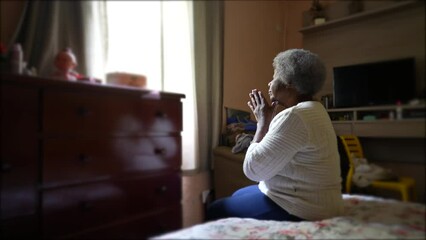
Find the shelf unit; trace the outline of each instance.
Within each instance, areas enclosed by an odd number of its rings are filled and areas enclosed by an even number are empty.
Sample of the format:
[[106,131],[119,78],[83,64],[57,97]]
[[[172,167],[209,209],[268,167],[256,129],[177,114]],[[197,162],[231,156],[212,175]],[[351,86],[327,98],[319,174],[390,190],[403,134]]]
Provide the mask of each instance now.
[[425,104],[420,104],[418,105],[401,105],[402,115],[402,119],[397,119],[397,105],[392,105],[354,108],[345,108],[327,109],[337,135],[350,134],[356,135],[362,137],[397,137],[420,138],[426,138],[425,125],[426,124],[425,117]]
[[334,19],[326,22],[322,24],[309,26],[303,28],[299,30],[302,34],[303,33],[313,32],[326,29],[332,27],[338,26],[344,24],[363,19],[368,19],[368,18],[382,14],[385,14],[397,11],[399,11],[404,8],[409,7],[415,6],[417,4],[423,2],[416,0],[409,0],[405,1],[397,2],[389,6],[373,10],[366,11],[346,16],[338,19]]

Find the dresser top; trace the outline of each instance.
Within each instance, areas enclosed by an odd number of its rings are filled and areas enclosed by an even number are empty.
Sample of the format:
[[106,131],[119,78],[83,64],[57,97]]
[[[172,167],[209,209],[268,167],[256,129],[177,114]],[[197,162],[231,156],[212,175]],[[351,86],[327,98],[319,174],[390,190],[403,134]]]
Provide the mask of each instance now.
[[94,93],[96,92],[108,94],[117,94],[138,95],[144,98],[150,99],[177,98],[185,98],[185,94],[177,93],[165,92],[154,90],[144,89],[136,87],[114,85],[102,83],[94,83],[86,81],[69,81],[46,77],[35,77],[20,75],[4,74],[4,72],[1,76],[1,81],[2,85],[4,84],[17,85],[23,86],[23,85],[34,88],[63,90],[67,91],[80,92],[89,92]]

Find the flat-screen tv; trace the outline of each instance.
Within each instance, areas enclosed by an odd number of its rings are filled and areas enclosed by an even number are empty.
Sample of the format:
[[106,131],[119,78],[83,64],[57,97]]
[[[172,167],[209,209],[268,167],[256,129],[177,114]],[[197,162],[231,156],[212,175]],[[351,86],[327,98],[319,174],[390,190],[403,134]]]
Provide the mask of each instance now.
[[406,58],[384,61],[367,63],[345,66],[333,67],[333,104],[335,108],[348,107],[353,107],[396,104],[397,101],[405,102],[415,98],[416,92],[415,65],[415,58]]

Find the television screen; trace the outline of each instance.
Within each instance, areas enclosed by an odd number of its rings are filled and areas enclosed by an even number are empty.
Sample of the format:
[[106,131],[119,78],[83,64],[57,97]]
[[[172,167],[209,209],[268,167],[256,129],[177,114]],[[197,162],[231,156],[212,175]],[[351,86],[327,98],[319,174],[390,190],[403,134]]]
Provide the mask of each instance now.
[[378,62],[336,67],[333,68],[333,91],[334,107],[353,107],[396,104],[397,101],[405,102],[415,98],[416,90],[415,67],[415,58],[400,59]]

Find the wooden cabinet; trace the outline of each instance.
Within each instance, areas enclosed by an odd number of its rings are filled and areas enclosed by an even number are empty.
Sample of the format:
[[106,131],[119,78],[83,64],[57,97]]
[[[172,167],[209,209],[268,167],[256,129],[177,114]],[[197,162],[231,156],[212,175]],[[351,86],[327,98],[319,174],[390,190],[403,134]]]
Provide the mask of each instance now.
[[[425,128],[426,122],[426,109],[424,104],[419,104],[417,105],[406,105],[398,106],[394,105],[386,106],[377,106],[353,108],[343,108],[329,109],[328,112],[332,121],[335,131],[337,135],[344,135],[349,134],[356,135],[360,137],[381,137],[404,138],[425,138],[426,136]],[[400,109],[401,113],[400,119],[396,119],[398,107]]]
[[2,145],[1,202],[2,239],[27,237],[56,238],[70,237],[83,239],[92,238],[142,239],[181,227],[181,147],[182,111],[181,94],[165,93],[157,93],[130,87],[120,87],[80,82],[73,82],[20,76],[2,75],[1,128]]
[[244,153],[240,153],[236,154],[232,153],[231,147],[223,146],[219,146],[213,150],[214,158],[214,174],[213,176],[214,180],[215,198],[217,199],[229,196],[237,190],[246,186],[252,185],[257,183],[250,180],[245,176],[243,171]]

